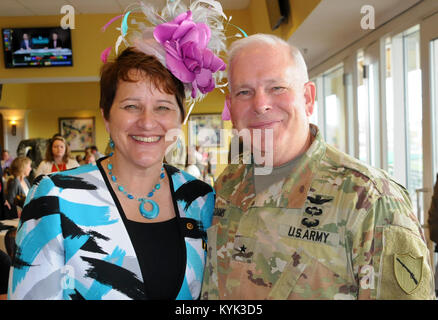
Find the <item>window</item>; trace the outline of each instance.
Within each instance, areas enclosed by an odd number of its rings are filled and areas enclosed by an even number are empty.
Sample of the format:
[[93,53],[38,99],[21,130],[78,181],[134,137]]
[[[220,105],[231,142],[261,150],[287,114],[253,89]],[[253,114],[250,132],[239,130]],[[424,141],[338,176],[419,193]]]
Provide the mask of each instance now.
[[346,152],[345,123],[344,89],[343,80],[343,68],[341,66],[323,75],[324,107],[325,121],[325,140],[330,144],[342,151]]
[[[423,189],[423,154],[422,131],[422,82],[420,62],[420,29],[417,25],[385,41],[386,51],[386,104],[388,160],[388,172],[394,176],[397,181],[407,187],[412,200],[413,206],[418,208],[421,201],[418,197],[418,190]],[[422,212],[417,212],[420,222],[422,222]]]
[[438,172],[438,126],[438,65],[438,39],[437,39],[430,42],[430,49],[431,81],[431,104],[432,108],[433,120],[432,130],[434,139],[433,148],[433,152],[434,164],[433,171],[434,173]]

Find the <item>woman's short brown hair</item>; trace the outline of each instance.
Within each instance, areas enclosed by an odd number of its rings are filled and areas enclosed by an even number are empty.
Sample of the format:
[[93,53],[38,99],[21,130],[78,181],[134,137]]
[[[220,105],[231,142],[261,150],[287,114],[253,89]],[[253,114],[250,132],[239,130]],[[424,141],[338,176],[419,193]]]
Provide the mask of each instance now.
[[158,88],[168,94],[174,94],[181,112],[182,118],[184,120],[185,112],[184,106],[185,94],[183,83],[179,80],[166,68],[162,65],[156,57],[143,53],[129,46],[118,56],[114,62],[109,62],[103,65],[101,69],[100,88],[100,107],[103,111],[104,118],[108,121],[110,112],[118,86],[119,80],[131,82],[137,81],[129,78],[129,72],[134,69],[143,72],[146,77]]
[[64,163],[67,163],[69,158],[70,158],[70,149],[69,145],[63,136],[58,135],[54,135],[50,141],[50,142],[47,147],[46,151],[45,160],[50,162],[54,161],[53,152],[52,154],[52,149],[54,142],[58,140],[63,142],[65,146],[65,153],[62,159]]
[[24,174],[25,167],[27,164],[32,162],[33,161],[29,158],[25,156],[17,156],[12,162],[10,166],[11,174],[15,177],[17,177]]

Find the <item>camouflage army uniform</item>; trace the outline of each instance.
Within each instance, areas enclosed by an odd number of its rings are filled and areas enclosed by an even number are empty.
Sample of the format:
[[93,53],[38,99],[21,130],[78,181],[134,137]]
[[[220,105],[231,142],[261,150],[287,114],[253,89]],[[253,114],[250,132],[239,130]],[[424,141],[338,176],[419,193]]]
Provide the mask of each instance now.
[[392,180],[385,172],[368,166],[326,144],[317,129],[312,124],[312,130],[315,136],[311,146],[298,162],[292,174],[256,196],[253,182],[255,166],[241,164],[229,165],[216,182],[217,197],[213,224],[208,230],[208,254],[201,299],[434,299],[434,284],[428,249],[420,226],[413,212],[407,191]]

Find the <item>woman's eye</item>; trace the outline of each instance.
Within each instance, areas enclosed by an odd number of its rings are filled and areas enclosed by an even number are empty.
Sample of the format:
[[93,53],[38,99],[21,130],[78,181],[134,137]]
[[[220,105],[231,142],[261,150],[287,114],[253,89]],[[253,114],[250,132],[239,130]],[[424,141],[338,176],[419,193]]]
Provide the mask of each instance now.
[[163,111],[170,110],[171,108],[167,106],[158,106],[157,109]]
[[128,110],[132,110],[137,108],[137,106],[135,105],[127,105],[123,107],[124,109]]

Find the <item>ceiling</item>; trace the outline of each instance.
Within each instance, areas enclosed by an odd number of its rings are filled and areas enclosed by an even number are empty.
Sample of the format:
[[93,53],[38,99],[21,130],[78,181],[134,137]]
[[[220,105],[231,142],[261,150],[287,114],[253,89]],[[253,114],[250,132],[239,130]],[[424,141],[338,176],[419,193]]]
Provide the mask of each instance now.
[[[61,7],[64,5],[73,5],[76,14],[116,13],[123,12],[126,7],[130,4],[139,1],[135,0],[0,0],[0,16],[27,16],[50,15],[59,15]],[[244,9],[249,6],[250,0],[218,0],[222,5],[223,9],[234,10]],[[166,0],[144,0],[144,2],[153,4],[157,7],[163,7]],[[189,2],[189,0],[183,0],[185,3]]]
[[373,31],[361,29],[361,20],[366,14],[361,12],[362,6],[367,5],[373,6],[375,11],[375,27],[376,29],[412,6],[423,0],[322,0],[319,4],[299,27],[290,38],[289,41],[297,47],[301,49],[305,58],[309,70],[316,66],[354,42]]

